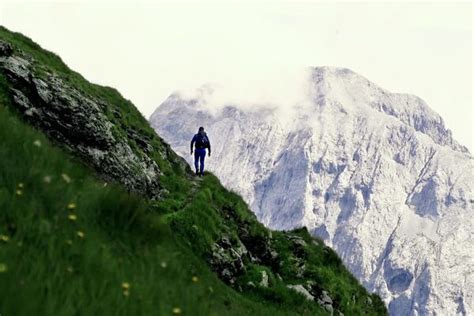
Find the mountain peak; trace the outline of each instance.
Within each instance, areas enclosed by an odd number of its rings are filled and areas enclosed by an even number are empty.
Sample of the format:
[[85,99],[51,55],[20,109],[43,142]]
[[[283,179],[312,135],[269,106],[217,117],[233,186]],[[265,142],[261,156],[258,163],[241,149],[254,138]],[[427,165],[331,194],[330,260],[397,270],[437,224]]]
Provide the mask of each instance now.
[[[463,258],[473,252],[474,243],[467,237],[473,234],[474,184],[472,174],[474,160],[467,150],[456,142],[438,114],[431,110],[421,98],[407,94],[391,93],[349,69],[332,67],[316,67],[310,69],[305,85],[305,102],[263,107],[249,107],[238,103],[217,105],[218,111],[191,106],[183,99],[166,100],[151,117],[151,124],[175,150],[191,160],[188,154],[189,136],[184,132],[205,125],[213,142],[213,158],[210,167],[223,181],[225,185],[241,194],[263,224],[273,228],[285,230],[303,226],[333,246],[350,269],[368,289],[377,291],[386,301],[393,315],[455,314],[457,310],[472,311],[472,285],[465,281],[467,275],[472,278],[473,266]],[[186,121],[177,123],[184,116]],[[448,267],[457,267],[455,272]]]

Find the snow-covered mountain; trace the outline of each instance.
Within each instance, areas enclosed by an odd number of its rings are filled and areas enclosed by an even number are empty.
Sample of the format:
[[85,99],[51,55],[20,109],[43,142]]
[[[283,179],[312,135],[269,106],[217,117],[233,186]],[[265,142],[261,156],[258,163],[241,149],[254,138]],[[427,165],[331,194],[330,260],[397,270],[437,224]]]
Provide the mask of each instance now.
[[217,90],[205,89],[194,97],[172,94],[150,117],[151,125],[173,148],[190,162],[189,142],[199,126],[205,126],[212,144],[213,156],[207,159],[207,167],[217,174],[223,183],[241,194],[264,224],[275,229],[287,229],[304,226],[335,249],[349,268],[368,289],[379,293],[386,302],[392,315],[474,315],[474,159],[467,149],[456,142],[440,117],[416,96],[388,92],[348,69],[322,67],[310,69],[308,90],[300,102],[283,107],[268,104],[242,107],[238,104],[222,104],[217,108],[211,108],[207,101]]

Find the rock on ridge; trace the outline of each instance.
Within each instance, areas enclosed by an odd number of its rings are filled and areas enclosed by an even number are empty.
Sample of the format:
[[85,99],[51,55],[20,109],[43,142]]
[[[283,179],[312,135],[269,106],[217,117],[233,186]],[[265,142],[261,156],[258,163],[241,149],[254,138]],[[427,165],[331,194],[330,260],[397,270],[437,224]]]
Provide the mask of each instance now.
[[[158,179],[161,173],[156,163],[145,154],[152,148],[146,139],[131,129],[127,131],[127,137],[132,138],[143,154],[139,154],[124,137],[119,137],[117,128],[107,116],[107,110],[114,108],[104,101],[86,94],[56,74],[44,69],[37,70],[38,65],[33,58],[19,51],[15,51],[9,43],[0,40],[0,70],[7,80],[13,104],[26,120],[44,131],[57,142],[91,163],[104,179],[118,181],[125,185],[129,190],[155,198],[159,197],[162,193]],[[113,115],[121,115],[116,111]]]

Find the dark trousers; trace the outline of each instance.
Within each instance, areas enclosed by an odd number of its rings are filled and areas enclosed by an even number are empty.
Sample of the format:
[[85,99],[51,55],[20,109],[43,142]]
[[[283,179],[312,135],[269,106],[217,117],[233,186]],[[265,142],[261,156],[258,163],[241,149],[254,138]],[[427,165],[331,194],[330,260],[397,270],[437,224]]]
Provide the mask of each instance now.
[[202,149],[195,149],[194,154],[195,161],[194,159],[194,161],[196,173],[198,173],[198,171],[202,174],[204,170],[204,162],[206,154],[206,149],[204,148]]

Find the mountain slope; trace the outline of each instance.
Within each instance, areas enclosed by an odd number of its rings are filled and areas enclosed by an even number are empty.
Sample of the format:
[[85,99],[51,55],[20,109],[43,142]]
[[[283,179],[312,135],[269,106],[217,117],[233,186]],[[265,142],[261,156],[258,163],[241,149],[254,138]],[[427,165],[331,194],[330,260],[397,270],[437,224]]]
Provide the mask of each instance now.
[[307,231],[273,232],[261,226],[239,196],[226,190],[212,174],[207,174],[202,181],[195,180],[184,160],[175,154],[163,140],[156,135],[132,104],[113,89],[91,84],[67,68],[57,56],[44,50],[23,35],[0,28],[0,161],[0,292],[0,314],[31,315],[109,314],[118,315],[154,314],[219,315],[264,315],[385,314],[386,310],[378,296],[369,294],[344,267],[337,255],[320,241],[312,239]]
[[[309,86],[307,98],[290,109],[271,105],[256,105],[223,104],[217,108],[210,108],[208,101],[217,90],[207,89],[211,95],[199,94],[194,97],[184,97],[177,93],[170,96],[151,116],[150,123],[177,152],[188,157],[189,140],[196,126],[205,126],[213,144],[213,158],[207,165],[229,187],[240,193],[263,224],[274,229],[290,229],[304,226],[335,249],[348,267],[369,290],[378,292],[387,303],[392,315],[469,314],[474,307],[473,216],[474,205],[473,158],[466,148],[456,143],[440,117],[416,96],[390,93],[347,69],[322,67],[311,69],[308,79]],[[185,116],[187,121],[177,120]]]

